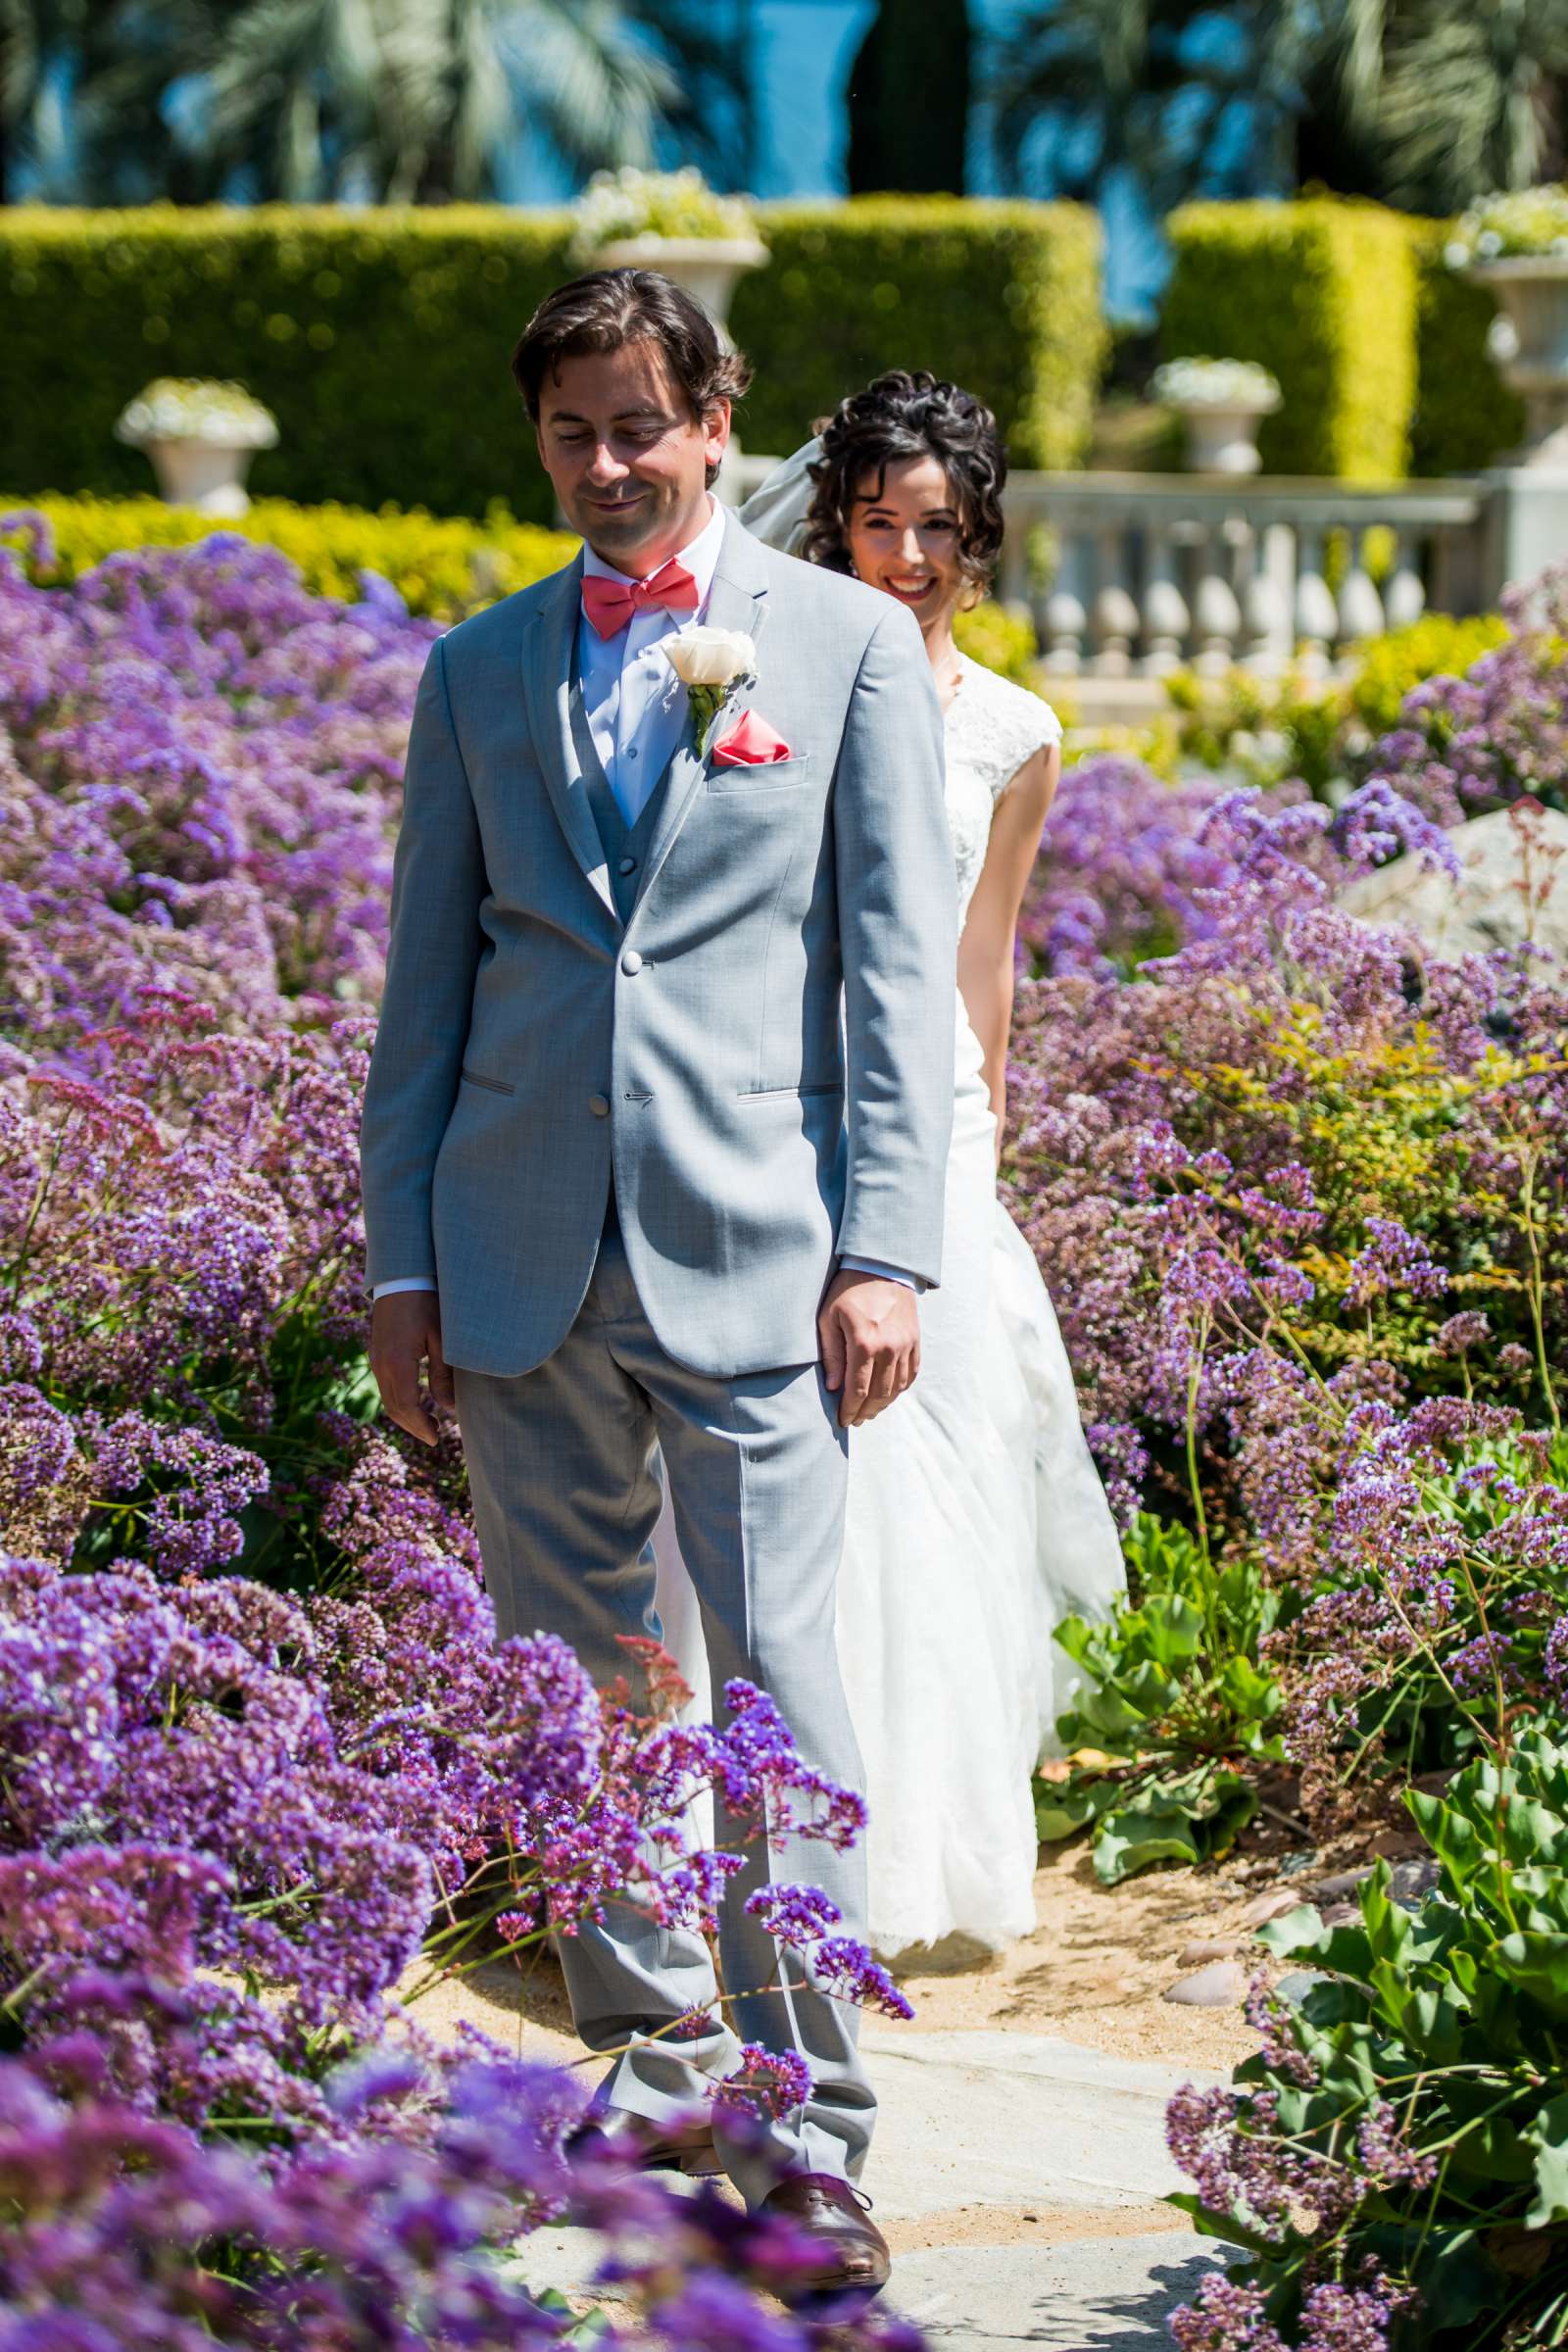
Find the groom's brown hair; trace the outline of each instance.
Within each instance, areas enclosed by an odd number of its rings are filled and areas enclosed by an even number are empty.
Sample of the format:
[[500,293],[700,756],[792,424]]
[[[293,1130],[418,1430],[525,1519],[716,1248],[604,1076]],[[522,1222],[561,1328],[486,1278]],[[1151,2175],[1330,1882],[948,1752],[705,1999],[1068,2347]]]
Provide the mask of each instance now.
[[624,268],[587,273],[555,290],[534,313],[514,350],[511,368],[533,421],[538,422],[542,387],[566,356],[612,351],[645,339],[659,344],[697,422],[701,422],[717,400],[740,400],[752,380],[752,369],[741,354],[723,340],[707,312],[690,294],[657,271]]

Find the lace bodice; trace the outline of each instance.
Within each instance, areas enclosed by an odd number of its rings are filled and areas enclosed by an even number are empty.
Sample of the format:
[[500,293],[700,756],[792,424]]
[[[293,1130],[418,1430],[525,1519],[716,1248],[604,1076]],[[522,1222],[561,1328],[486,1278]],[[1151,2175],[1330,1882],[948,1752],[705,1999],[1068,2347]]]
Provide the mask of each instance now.
[[1048,703],[959,654],[960,684],[946,711],[947,807],[955,853],[960,929],[984,863],[996,806],[1025,761],[1039,749],[1061,740],[1061,724]]

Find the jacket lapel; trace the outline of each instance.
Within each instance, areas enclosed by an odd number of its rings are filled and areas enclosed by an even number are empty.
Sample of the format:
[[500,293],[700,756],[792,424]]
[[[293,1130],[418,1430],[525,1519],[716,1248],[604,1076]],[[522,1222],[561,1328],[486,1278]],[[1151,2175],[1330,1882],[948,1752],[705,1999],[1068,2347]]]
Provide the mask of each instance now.
[[[759,648],[767,613],[768,582],[760,547],[732,514],[727,514],[721,550],[711,582],[704,625],[745,632]],[[698,756],[690,719],[671,761],[662,801],[645,861],[638,905],[646,898],[686,818],[707,775],[707,762]],[[750,694],[741,694],[725,710],[726,725],[746,708]]]
[[584,876],[613,919],[618,922],[606,858],[573,742],[570,710],[576,635],[581,602],[582,560],[580,556],[552,580],[540,600],[522,649],[523,686],[532,739],[550,796],[567,844]]

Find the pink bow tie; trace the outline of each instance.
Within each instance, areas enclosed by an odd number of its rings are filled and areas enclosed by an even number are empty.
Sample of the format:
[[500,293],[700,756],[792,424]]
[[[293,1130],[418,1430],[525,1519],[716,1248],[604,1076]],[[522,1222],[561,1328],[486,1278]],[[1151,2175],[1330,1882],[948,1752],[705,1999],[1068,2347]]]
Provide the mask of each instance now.
[[602,638],[608,638],[624,629],[635,614],[656,606],[670,612],[696,612],[701,600],[695,576],[676,559],[671,559],[650,577],[637,581],[624,581],[591,573],[583,576],[581,604],[590,623]]

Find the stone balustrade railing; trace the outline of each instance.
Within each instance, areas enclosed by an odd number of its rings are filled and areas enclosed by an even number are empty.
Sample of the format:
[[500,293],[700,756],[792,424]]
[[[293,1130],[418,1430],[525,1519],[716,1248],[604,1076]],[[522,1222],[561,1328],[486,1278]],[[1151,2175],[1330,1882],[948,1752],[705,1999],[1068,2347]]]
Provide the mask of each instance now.
[[1293,662],[1305,675],[1325,675],[1355,642],[1415,619],[1429,605],[1447,611],[1472,610],[1480,592],[1485,485],[1464,479],[1370,487],[1300,478],[1019,472],[1004,493],[1008,527],[998,593],[1034,608],[1047,667],[1058,673],[1155,678],[1183,664],[1218,674],[1238,662],[1267,675]]
[[[1544,565],[1568,561],[1568,472],[1502,466],[1478,476],[1366,486],[1299,477],[1015,471],[1005,488],[1006,534],[997,593],[1033,611],[1048,669],[1084,680],[1076,701],[1132,710],[1161,699],[1160,678],[1179,665],[1216,674],[1239,662],[1268,675],[1293,662],[1308,675],[1327,675],[1362,640],[1435,610],[1461,614],[1494,607],[1505,582],[1531,580]],[[776,461],[747,453],[727,471],[722,493],[739,501],[765,478]]]

